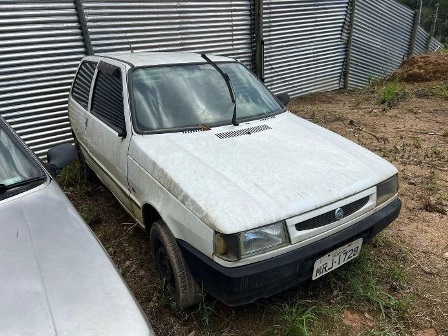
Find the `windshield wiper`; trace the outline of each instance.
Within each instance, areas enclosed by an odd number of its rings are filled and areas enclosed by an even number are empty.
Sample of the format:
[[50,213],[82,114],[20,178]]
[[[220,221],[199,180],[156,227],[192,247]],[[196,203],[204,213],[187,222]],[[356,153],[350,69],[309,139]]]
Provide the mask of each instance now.
[[0,184],[0,194],[2,194],[9,190],[19,187],[23,186],[45,179],[46,177],[47,176],[44,175],[40,176],[29,179],[15,183],[10,185]]
[[237,106],[234,91],[232,85],[230,81],[230,78],[227,73],[225,73],[219,68],[217,64],[207,57],[206,54],[201,54],[201,57],[204,59],[217,70],[224,79],[225,81],[230,94],[231,100],[234,106],[233,110],[232,123],[234,126],[238,126],[239,124],[236,119],[236,114]]

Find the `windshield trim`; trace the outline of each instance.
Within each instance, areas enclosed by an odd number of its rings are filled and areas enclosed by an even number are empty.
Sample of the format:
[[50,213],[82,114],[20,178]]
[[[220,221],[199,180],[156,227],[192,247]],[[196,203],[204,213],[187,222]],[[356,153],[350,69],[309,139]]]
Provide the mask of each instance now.
[[[145,131],[139,129],[136,117],[134,102],[132,75],[135,70],[141,69],[158,68],[191,65],[206,65],[210,63],[205,62],[181,63],[164,64],[154,65],[136,66],[129,69],[126,78],[127,82],[129,105],[131,116],[132,128],[134,132],[140,135],[160,134],[167,133],[175,133],[196,130],[200,128],[199,125],[179,128],[167,128]],[[240,124],[245,122],[258,120],[280,114],[288,110],[284,107],[283,109],[266,114],[267,115],[242,118],[237,118]],[[231,120],[223,122],[210,124],[206,124],[209,128],[232,125]],[[230,60],[228,61],[217,61],[216,64],[236,63],[241,65],[253,74],[253,72],[240,62],[235,60]],[[282,104],[278,99],[266,86],[254,73],[254,76],[267,90],[275,100]]]
[[[12,142],[24,155],[28,160],[32,166],[36,169],[39,175],[37,176],[20,182],[25,182],[33,179],[40,179],[45,180],[49,177],[47,173],[43,166],[31,151],[23,142],[19,137],[0,115],[0,129],[3,130]],[[20,188],[20,186],[17,187]]]

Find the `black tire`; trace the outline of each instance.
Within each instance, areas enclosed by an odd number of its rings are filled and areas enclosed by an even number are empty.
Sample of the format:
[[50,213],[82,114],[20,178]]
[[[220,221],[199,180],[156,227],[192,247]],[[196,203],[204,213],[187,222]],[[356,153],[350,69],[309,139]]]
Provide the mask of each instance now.
[[78,160],[79,162],[82,175],[85,179],[85,180],[90,181],[94,180],[95,176],[95,175],[94,171],[90,168],[86,162],[85,158],[80,147],[78,140],[74,136],[75,147],[77,151],[78,156]]
[[199,299],[198,287],[189,270],[185,262],[181,252],[174,237],[162,219],[153,224],[150,231],[151,251],[164,286],[164,290],[168,292],[169,295],[173,297],[177,306],[181,308],[187,308],[197,303]]

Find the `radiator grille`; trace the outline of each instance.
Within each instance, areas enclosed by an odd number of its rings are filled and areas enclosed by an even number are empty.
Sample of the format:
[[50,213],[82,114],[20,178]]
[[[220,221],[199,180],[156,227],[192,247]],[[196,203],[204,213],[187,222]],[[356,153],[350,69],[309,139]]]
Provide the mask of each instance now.
[[[300,231],[313,229],[330,224],[336,221],[335,212],[336,208],[332,210],[327,212],[299,223],[295,226],[297,231]],[[341,207],[344,212],[344,217],[351,215],[366,205],[369,199],[369,195],[365,197],[351,203],[345,205]]]

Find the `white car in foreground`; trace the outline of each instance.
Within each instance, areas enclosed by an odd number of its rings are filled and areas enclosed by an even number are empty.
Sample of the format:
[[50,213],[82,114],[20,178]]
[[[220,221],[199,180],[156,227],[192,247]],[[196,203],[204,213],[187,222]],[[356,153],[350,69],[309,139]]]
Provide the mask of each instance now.
[[115,53],[115,54],[85,57],[80,64],[69,98],[69,115],[76,141],[87,165],[96,173],[138,223],[150,231],[153,254],[165,285],[174,295],[178,306],[185,307],[195,303],[198,285],[228,305],[240,305],[274,294],[310,278],[316,279],[356,257],[364,245],[399,215],[401,203],[397,196],[398,185],[396,168],[388,162],[353,142],[296,116],[285,109],[287,95],[276,97],[242,64],[226,57],[181,53]]
[[48,150],[48,164],[43,164],[24,144],[6,122],[0,116],[0,336],[154,336],[153,331],[141,309],[104,249],[54,180],[54,175],[77,156],[73,146],[65,143]]

